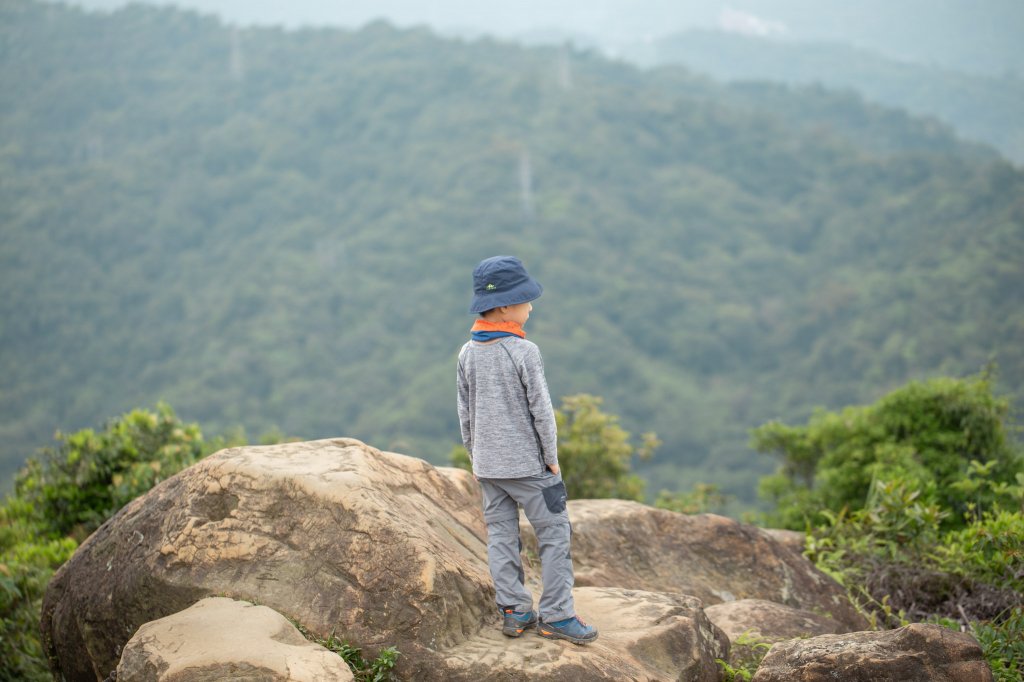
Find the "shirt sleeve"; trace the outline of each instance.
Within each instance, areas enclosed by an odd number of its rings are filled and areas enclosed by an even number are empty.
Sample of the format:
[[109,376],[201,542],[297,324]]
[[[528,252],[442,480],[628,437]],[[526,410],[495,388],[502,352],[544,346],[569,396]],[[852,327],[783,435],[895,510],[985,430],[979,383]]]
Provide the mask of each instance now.
[[539,439],[545,464],[558,465],[557,436],[557,428],[551,399],[545,376],[542,357],[538,348],[534,346],[523,357],[523,368],[522,378],[526,391],[530,411],[533,418],[533,425]]
[[460,423],[461,434],[464,446],[472,461],[472,438],[471,423],[469,407],[469,385],[461,355],[458,362],[457,377],[457,406]]

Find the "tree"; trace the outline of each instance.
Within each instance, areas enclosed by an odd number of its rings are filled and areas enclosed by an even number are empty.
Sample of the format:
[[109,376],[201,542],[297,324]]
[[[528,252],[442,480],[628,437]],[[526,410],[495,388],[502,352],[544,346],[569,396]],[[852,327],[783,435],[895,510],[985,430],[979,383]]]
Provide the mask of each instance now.
[[617,416],[601,411],[602,398],[587,394],[577,394],[563,398],[562,405],[556,412],[559,437],[559,460],[563,470],[563,479],[570,499],[589,498],[613,498],[641,500],[643,496],[644,481],[631,472],[634,459],[648,459],[660,443],[654,433],[643,434],[640,447],[636,448],[630,443],[630,434],[619,425]]
[[159,482],[197,461],[204,453],[204,442],[198,425],[181,423],[167,404],[160,403],[155,412],[136,409],[113,420],[102,430],[84,429],[69,435],[57,433],[58,446],[41,449],[37,456],[28,460],[16,479],[15,496],[35,508],[39,520],[48,532],[58,536],[71,535],[80,541],[127,503]]
[[[762,479],[760,492],[776,506],[769,522],[797,529],[823,521],[822,511],[859,510],[870,504],[881,484],[899,480],[922,506],[934,505],[942,512],[946,529],[964,526],[966,512],[991,507],[1000,493],[999,484],[1011,485],[1022,468],[1022,456],[1007,434],[1008,400],[993,395],[990,377],[985,374],[963,379],[939,378],[924,382],[913,382],[888,394],[874,405],[849,407],[837,413],[817,411],[805,426],[790,426],[773,421],[753,431],[751,444],[760,451],[778,454],[783,460],[776,474]],[[993,486],[966,486],[976,466],[982,466]]]

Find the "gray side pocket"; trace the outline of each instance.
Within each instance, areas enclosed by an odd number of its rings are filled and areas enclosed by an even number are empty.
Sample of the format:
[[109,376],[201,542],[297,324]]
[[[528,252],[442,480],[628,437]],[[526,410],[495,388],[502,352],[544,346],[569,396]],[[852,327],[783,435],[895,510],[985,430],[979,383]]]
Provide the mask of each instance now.
[[558,482],[542,490],[543,497],[548,510],[555,515],[566,511],[567,494],[563,480]]

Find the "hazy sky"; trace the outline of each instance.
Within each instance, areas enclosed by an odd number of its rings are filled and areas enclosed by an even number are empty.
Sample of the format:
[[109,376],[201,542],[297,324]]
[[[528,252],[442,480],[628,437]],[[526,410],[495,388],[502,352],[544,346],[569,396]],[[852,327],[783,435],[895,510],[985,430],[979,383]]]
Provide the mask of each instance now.
[[[151,3],[174,4],[213,13],[232,23],[250,24],[359,26],[379,17],[400,25],[427,24],[441,31],[485,32],[501,36],[516,36],[545,30],[590,37],[608,45],[639,41],[693,28],[714,28],[790,40],[829,40],[872,48],[896,57],[987,71],[1024,70],[1024,0],[738,0],[732,3],[713,0],[524,0],[509,2],[470,0],[380,0],[362,3],[340,0],[144,0]],[[126,0],[75,0],[74,4],[107,9],[126,4]]]
[[[502,35],[554,28],[604,36],[611,34],[631,34],[656,30],[661,21],[676,26],[715,25],[718,2],[687,2],[602,0],[581,1],[521,0],[517,2],[482,2],[478,0],[445,0],[430,2],[411,0],[380,0],[370,3],[356,3],[339,0],[290,0],[286,2],[265,0],[144,0],[151,3],[176,4],[198,8],[242,23],[282,24],[290,26],[327,24],[358,26],[377,18],[384,17],[401,26],[424,23],[438,28],[484,30]],[[76,5],[110,8],[126,4],[126,0],[77,0]]]

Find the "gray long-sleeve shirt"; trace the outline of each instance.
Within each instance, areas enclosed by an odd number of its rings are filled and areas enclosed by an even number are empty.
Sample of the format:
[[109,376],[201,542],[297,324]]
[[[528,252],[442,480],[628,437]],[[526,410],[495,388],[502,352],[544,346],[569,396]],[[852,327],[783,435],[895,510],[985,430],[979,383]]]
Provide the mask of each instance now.
[[468,342],[460,350],[457,377],[459,415],[463,442],[472,460],[474,474],[480,478],[519,478],[541,474],[548,464],[557,465],[557,432],[554,414],[539,348],[533,342],[511,335],[490,343]]

